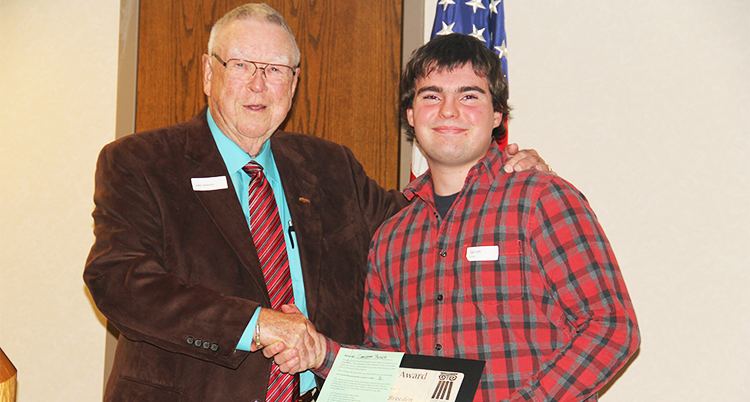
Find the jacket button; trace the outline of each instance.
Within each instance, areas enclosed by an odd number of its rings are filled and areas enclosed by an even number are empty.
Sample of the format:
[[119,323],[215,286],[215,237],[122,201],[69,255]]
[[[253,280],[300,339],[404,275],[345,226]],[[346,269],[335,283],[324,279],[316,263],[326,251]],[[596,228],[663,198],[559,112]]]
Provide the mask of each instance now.
[[189,336],[186,339],[186,343],[190,345],[192,345],[194,342],[194,338]]
[[194,346],[199,347],[201,347],[202,343],[203,342],[199,339],[196,339],[194,342]]
[[216,352],[219,350],[219,345],[215,343],[212,343],[210,347],[211,351]]
[[209,349],[211,345],[210,344],[207,340],[205,343],[204,341],[202,347],[207,350]]

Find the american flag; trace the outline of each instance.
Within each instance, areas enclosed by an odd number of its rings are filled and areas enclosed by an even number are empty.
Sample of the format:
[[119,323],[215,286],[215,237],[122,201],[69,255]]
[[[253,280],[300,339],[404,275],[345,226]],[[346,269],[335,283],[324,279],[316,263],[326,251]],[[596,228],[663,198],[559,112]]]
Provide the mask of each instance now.
[[[501,58],[502,67],[507,79],[507,52],[504,7],[503,0],[438,0],[437,9],[432,31],[431,38],[452,33],[459,33],[468,34],[478,38],[490,49],[494,50]],[[412,157],[411,179],[416,178],[427,170],[427,163],[415,143],[413,146]],[[502,150],[507,146],[507,137],[500,144]]]

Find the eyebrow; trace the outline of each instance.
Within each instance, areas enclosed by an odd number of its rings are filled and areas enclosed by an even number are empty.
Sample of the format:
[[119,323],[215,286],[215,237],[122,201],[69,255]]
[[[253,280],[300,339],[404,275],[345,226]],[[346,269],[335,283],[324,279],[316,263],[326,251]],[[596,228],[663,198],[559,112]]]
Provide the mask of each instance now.
[[[462,93],[475,91],[484,94],[487,92],[480,87],[474,86],[466,86],[458,88],[457,93]],[[432,92],[443,93],[443,88],[436,86],[429,86],[421,88],[417,91],[417,96],[425,92]]]

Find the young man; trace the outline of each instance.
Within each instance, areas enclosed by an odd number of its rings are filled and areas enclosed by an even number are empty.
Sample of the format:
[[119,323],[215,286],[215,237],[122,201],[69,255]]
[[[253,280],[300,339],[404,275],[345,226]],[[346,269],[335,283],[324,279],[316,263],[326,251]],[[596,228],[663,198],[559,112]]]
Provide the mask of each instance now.
[[[475,401],[596,401],[597,391],[619,371],[639,347],[639,334],[633,308],[611,247],[584,196],[570,184],[553,174],[531,171],[507,173],[499,168],[507,160],[492,138],[504,134],[504,121],[508,118],[507,89],[498,57],[472,36],[456,34],[436,38],[418,50],[407,65],[401,83],[401,113],[426,156],[430,170],[403,191],[412,204],[384,223],[376,233],[369,253],[364,312],[367,347],[418,354],[486,360],[486,365]],[[326,340],[327,355],[315,372],[325,377],[340,345]]]

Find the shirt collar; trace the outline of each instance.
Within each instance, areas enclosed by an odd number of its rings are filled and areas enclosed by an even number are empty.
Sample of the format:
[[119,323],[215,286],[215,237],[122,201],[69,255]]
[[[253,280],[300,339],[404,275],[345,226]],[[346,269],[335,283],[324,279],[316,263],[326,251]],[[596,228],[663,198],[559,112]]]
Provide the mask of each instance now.
[[[490,181],[494,181],[497,175],[505,174],[503,167],[508,158],[500,148],[497,142],[493,141],[487,154],[475,165],[470,170],[465,181],[464,187],[471,182],[473,182],[473,178],[485,173],[488,175]],[[409,201],[418,196],[423,199],[434,199],[434,191],[431,178],[431,171],[428,169],[425,173],[413,181],[404,189],[403,193]]]
[[270,139],[263,144],[260,154],[254,159],[252,158],[235,143],[228,138],[218,127],[213,119],[209,108],[207,112],[207,119],[209,127],[221,155],[229,172],[239,172],[249,161],[254,160],[264,168],[264,174],[269,175],[268,170],[275,170],[275,165],[270,147]]

